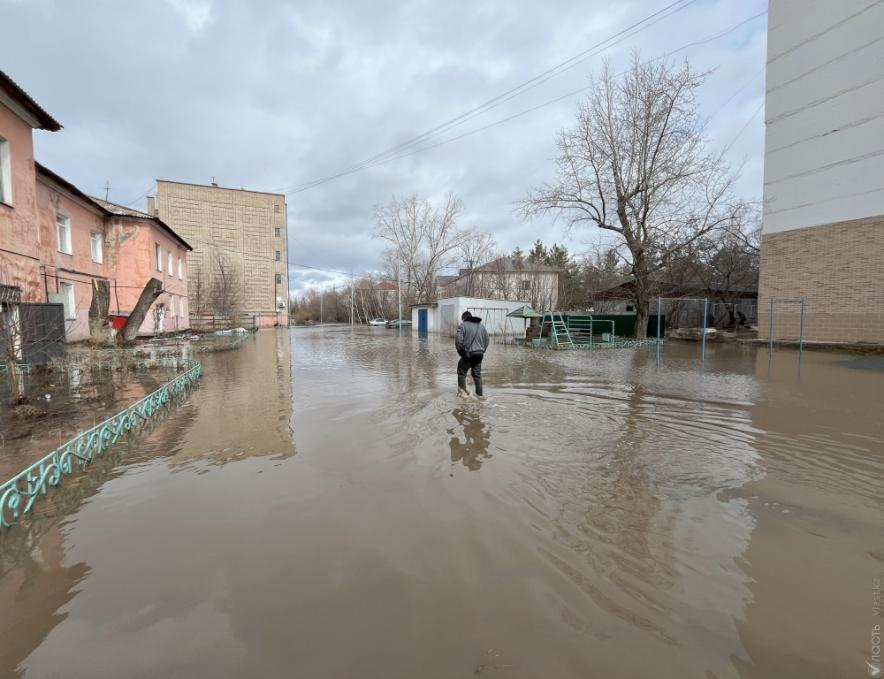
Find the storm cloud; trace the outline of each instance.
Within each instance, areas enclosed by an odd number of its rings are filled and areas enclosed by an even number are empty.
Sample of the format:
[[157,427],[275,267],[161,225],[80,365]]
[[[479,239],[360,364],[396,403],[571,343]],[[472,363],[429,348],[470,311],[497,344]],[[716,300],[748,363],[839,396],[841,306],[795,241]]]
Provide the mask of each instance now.
[[[285,191],[336,173],[430,129],[543,72],[670,4],[667,0],[625,2],[500,0],[491,2],[457,2],[174,0],[159,2],[0,0],[0,66],[66,127],[60,133],[37,132],[37,159],[90,193],[102,195],[109,180],[111,200],[142,208],[156,177],[261,190]],[[564,95],[585,86],[605,58],[622,65],[634,48],[650,59],[684,48],[670,56],[710,73],[699,96],[709,141],[742,170],[738,191],[746,199],[760,199],[762,180],[764,74],[766,33],[766,1],[694,0],[672,15],[532,89],[427,141],[429,145],[470,132],[563,96],[560,101],[442,145],[289,194],[290,273],[293,291],[342,279],[339,272],[378,270],[383,245],[372,237],[374,207],[392,196],[414,192],[434,199],[453,189],[464,201],[463,225],[492,233],[501,248],[528,247],[535,238],[566,243],[576,253],[585,252],[598,238],[590,231],[568,233],[550,220],[521,221],[512,208],[528,189],[551,176],[555,133],[571,121],[580,94]]]

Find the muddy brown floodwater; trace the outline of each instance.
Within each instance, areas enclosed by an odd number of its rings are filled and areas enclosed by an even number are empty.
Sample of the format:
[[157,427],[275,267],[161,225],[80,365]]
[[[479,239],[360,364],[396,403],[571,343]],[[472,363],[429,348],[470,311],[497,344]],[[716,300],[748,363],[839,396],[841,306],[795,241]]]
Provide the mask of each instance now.
[[381,329],[318,328],[261,332],[235,352],[204,356],[204,381],[190,399],[155,430],[56,492],[51,511],[7,532],[0,542],[0,676],[67,677],[544,678],[824,678],[869,676],[876,597],[884,571],[884,359],[829,353],[768,352],[747,347],[711,346],[702,371],[696,344],[671,344],[657,368],[652,349],[562,353],[494,345],[485,363],[488,402],[457,399],[450,341]]

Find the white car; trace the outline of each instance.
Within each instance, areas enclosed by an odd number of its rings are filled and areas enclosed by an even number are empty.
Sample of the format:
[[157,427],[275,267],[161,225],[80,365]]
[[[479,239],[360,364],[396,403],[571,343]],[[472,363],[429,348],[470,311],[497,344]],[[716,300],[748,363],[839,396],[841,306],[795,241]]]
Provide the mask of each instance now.
[[368,325],[373,326],[384,326],[387,324],[387,320],[383,318],[376,318],[369,321]]

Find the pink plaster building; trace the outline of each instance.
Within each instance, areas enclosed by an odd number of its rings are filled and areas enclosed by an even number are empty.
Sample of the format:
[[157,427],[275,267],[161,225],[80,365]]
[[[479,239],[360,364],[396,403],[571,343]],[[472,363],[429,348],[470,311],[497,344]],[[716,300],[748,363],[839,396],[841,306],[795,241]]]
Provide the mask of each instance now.
[[157,217],[89,196],[52,171],[34,161],[32,129],[60,130],[60,126],[19,87],[0,71],[0,291],[25,303],[51,302],[63,304],[66,340],[73,341],[90,338],[88,315],[92,300],[93,281],[106,280],[110,288],[110,314],[125,316],[132,311],[145,284],[153,277],[163,281],[163,292],[140,327],[139,334],[146,335],[188,329],[187,272],[186,256],[192,247]]
[[27,302],[46,301],[42,272],[41,247],[36,235],[36,182],[32,130],[58,131],[62,127],[6,75],[0,72],[0,285],[20,290],[22,300]]

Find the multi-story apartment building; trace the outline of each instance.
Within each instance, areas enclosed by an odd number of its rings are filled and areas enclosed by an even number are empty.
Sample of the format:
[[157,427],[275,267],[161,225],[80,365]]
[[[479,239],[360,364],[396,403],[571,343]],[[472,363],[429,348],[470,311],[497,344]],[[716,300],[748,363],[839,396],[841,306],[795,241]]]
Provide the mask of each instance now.
[[[62,127],[7,76],[0,71],[0,337],[26,335],[31,324],[27,316],[43,303],[59,305],[67,340],[82,340],[91,337],[89,315],[95,281],[106,281],[110,289],[110,314],[126,316],[132,311],[145,284],[153,277],[163,281],[163,291],[138,329],[141,335],[187,329],[187,253],[191,246],[158,218],[88,196],[76,186],[34,160],[32,130],[58,131]],[[39,339],[24,337],[24,342]]]
[[764,209],[759,290],[759,325],[761,336],[770,337],[769,304],[776,302],[774,334],[777,339],[794,339],[798,337],[800,318],[795,300],[806,300],[805,340],[884,343],[884,66],[884,4],[867,0],[770,0],[767,67]]
[[278,194],[173,181],[157,179],[157,196],[148,198],[148,213],[158,215],[195,248],[188,258],[190,266],[189,289],[192,321],[199,316],[228,316],[240,323],[262,327],[288,323],[287,226],[285,196]]

